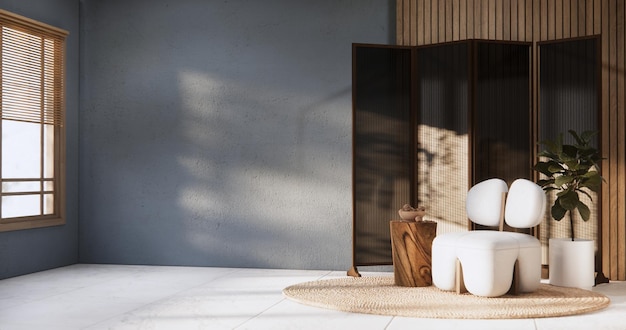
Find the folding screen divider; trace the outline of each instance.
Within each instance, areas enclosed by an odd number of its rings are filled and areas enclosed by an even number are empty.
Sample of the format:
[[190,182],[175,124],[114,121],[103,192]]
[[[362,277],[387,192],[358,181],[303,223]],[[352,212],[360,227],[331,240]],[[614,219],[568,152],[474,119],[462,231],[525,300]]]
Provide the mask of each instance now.
[[531,115],[531,47],[529,43],[470,40],[466,41],[418,47],[353,44],[353,264],[348,274],[358,276],[357,266],[388,265],[392,263],[389,230],[389,221],[398,218],[397,211],[404,203],[427,206],[427,219],[438,221],[438,233],[469,230],[464,204],[467,188],[486,177],[498,176],[508,181],[521,177],[530,178],[532,124],[529,125]]
[[427,207],[428,219],[438,221],[438,233],[468,230],[468,225],[464,202],[469,183],[469,128],[471,93],[470,87],[472,43],[468,42],[446,44],[422,47],[418,49],[416,62],[417,70],[417,116],[414,128],[416,137],[417,194],[412,202]]
[[354,45],[353,46],[353,265],[352,274],[358,274],[355,266],[384,265],[392,264],[389,228],[389,221],[395,217],[393,208],[399,204],[410,202],[414,195],[414,178],[413,169],[415,165],[411,152],[414,141],[411,133],[414,114],[412,110],[414,103],[412,64],[414,49],[410,47],[396,47],[377,45]]
[[[491,42],[476,42],[475,51],[475,71],[473,85],[474,90],[473,115],[471,122],[472,139],[470,143],[472,149],[471,178],[472,184],[494,177],[500,178],[510,184],[517,178],[533,179],[532,167],[534,162],[533,146],[534,144],[533,135],[532,82],[531,43]],[[506,225],[506,231],[521,231],[531,233],[529,229],[516,230]],[[475,229],[482,229],[481,225],[475,225]]]
[[[599,60],[601,57],[600,38],[596,36],[553,41],[549,41],[538,43],[539,61],[538,65],[539,87],[539,112],[538,116],[539,124],[538,140],[554,139],[559,133],[563,133],[565,143],[571,144],[575,143],[574,139],[566,132],[571,129],[580,132],[587,130],[593,130],[600,131],[601,113],[601,69]],[[591,216],[588,222],[582,222],[577,212],[573,212],[577,238],[596,240],[596,268],[598,275],[604,277],[601,264],[602,258],[602,246],[601,237],[602,223],[600,219],[601,194],[590,193],[593,199],[590,204]],[[563,221],[557,222],[551,219],[549,213],[540,226],[539,237],[544,247],[543,263],[548,264],[547,248],[549,238],[570,237],[569,221]],[[594,147],[599,148],[600,133],[593,139]],[[551,206],[556,197],[553,195],[548,197]]]

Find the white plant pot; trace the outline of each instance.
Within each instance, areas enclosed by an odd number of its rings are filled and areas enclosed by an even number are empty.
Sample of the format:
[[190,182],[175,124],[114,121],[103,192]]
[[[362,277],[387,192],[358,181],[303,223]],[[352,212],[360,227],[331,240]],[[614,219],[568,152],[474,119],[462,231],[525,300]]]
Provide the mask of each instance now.
[[578,239],[572,242],[571,238],[551,238],[549,241],[549,283],[552,285],[566,287],[575,287],[589,290],[595,285],[594,240]]

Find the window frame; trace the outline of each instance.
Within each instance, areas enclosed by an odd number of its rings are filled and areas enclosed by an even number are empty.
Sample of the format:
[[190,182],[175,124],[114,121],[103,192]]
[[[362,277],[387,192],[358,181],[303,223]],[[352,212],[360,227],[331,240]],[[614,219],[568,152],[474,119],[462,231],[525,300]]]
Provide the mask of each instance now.
[[[30,229],[62,225],[66,223],[66,182],[65,178],[66,170],[66,130],[65,119],[66,97],[65,93],[66,69],[66,39],[68,31],[19,15],[0,9],[0,29],[6,27],[44,38],[50,38],[60,43],[58,54],[55,50],[55,56],[59,56],[60,66],[54,73],[54,78],[58,79],[59,85],[55,82],[54,89],[55,94],[60,98],[60,103],[58,124],[53,125],[54,137],[54,163],[53,180],[54,212],[50,214],[5,218],[0,215],[0,232]],[[1,172],[2,156],[0,151],[0,182],[5,182]],[[2,108],[0,105],[0,121],[9,120],[2,118]],[[2,78],[0,74],[0,101],[2,96],[1,82]],[[0,35],[0,50],[2,46],[2,40]],[[48,124],[40,121],[39,125]],[[42,176],[39,180],[45,180]],[[0,56],[0,61],[4,60]]]

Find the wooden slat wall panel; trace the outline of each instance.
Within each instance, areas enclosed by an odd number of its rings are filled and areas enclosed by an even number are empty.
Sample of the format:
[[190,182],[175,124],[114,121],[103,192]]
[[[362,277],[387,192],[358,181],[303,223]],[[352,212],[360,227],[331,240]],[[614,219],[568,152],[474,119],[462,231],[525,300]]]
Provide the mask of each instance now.
[[470,1],[459,1],[459,25],[459,40],[463,40],[467,39],[467,24],[468,18],[467,19],[468,2]]
[[547,14],[545,22],[545,27],[542,27],[542,29],[546,29],[547,35],[546,39],[551,40],[556,39],[556,16],[555,14],[556,0],[546,0],[547,8]]
[[533,27],[534,15],[535,11],[533,9],[534,3],[529,1],[523,1],[519,0],[520,6],[525,6],[525,20],[518,23],[525,27],[525,41],[533,41]]
[[424,44],[431,44],[432,42],[431,35],[432,23],[432,19],[430,1],[423,1],[423,6],[424,6],[423,10],[424,14],[424,24],[423,29],[424,27],[423,34],[418,31],[415,31],[419,34],[417,35],[423,35]]
[[569,38],[572,34],[572,10],[570,0],[564,0],[563,6],[563,10],[559,10],[563,13],[563,25],[565,28],[563,34],[563,38]]
[[[405,3],[402,2],[405,0],[397,0],[396,9],[396,43],[400,45],[405,43],[406,38],[405,38],[403,34],[406,29],[404,26],[403,17],[403,12],[405,7],[406,7]],[[405,1],[409,1],[411,0],[407,0]]]
[[[557,39],[562,39],[563,37],[563,27],[567,25],[568,24],[564,24],[564,17],[569,17],[568,15],[564,15],[563,11],[558,10],[554,14],[554,38]],[[563,5],[563,1],[570,1],[568,0],[556,0],[555,6],[553,7],[557,8],[561,7]]]
[[586,30],[586,34],[593,34],[594,28],[594,1],[592,0],[585,0],[585,7],[584,14],[585,12]]
[[588,0],[594,2],[593,7],[593,18],[594,34],[601,34],[602,28],[602,21],[601,19],[602,15],[602,11],[601,0]]
[[[624,79],[626,64],[624,49],[625,25],[624,20],[626,15],[624,1],[618,1],[616,10],[617,28],[615,41],[617,42],[617,68],[616,72],[617,76],[617,116],[618,126],[617,137],[618,163],[620,167],[617,172],[619,176],[617,182],[619,195],[617,198],[618,202],[617,229],[617,237],[622,240],[622,244],[618,244],[617,256],[626,256],[626,246],[623,242],[626,238],[626,206],[624,202],[626,199],[626,165],[626,147],[625,143],[626,137],[625,130],[626,124],[625,107],[626,101],[624,100],[626,92],[626,88],[624,84]],[[617,274],[622,274],[626,273],[626,262],[618,262],[617,269]]]
[[439,0],[438,3],[438,8],[435,13],[438,17],[438,39],[436,39],[440,42],[442,42],[446,41],[446,29],[445,25],[446,15],[446,3],[450,0]]
[[[608,89],[609,95],[608,102],[609,123],[608,127],[610,138],[614,136],[617,137],[617,94],[616,85],[617,81],[616,62],[616,27],[616,0],[608,0],[607,3],[602,5],[608,7],[608,16],[606,17],[609,23],[607,33],[609,37],[608,52],[608,62],[601,65],[608,65],[609,69],[609,82],[608,86],[603,86],[604,89]],[[615,184],[610,184],[609,188],[609,201],[611,206],[610,211],[609,227],[613,228],[610,233],[608,241],[612,244],[616,242],[617,238],[618,194],[618,186]],[[616,181],[618,180],[618,170],[617,145],[616,140],[609,142],[609,156],[608,158],[610,178]],[[610,265],[618,265],[618,254],[610,252]],[[617,267],[610,267],[609,274],[609,278],[614,278],[617,274]]]
[[454,40],[453,30],[452,26],[452,22],[454,21],[458,22],[458,15],[455,21],[454,16],[454,12],[452,9],[452,0],[446,0],[445,5],[445,11],[446,15],[445,16],[445,39],[448,40]]
[[509,31],[511,35],[511,40],[515,41],[519,40],[519,35],[517,31],[518,23],[514,23],[518,21],[518,9],[519,11],[518,5],[518,1],[516,0],[511,0],[511,14],[508,19],[508,24],[511,25],[511,31]]
[[[503,2],[499,1],[495,3],[495,24],[490,24],[490,28],[492,26],[495,33],[495,39],[503,39],[503,32],[504,28],[497,29],[494,27],[499,26],[503,26],[505,19],[504,20],[503,6]],[[509,34],[509,39],[510,37],[510,22],[509,20],[508,28]],[[510,4],[511,3],[507,2],[508,8],[509,6],[508,14],[510,14]]]
[[411,43],[416,45],[417,41],[417,33],[413,32],[418,30],[418,26],[419,22],[417,19],[417,7],[416,3],[411,5],[411,10],[409,13],[409,19],[411,26],[411,31],[409,31],[409,32],[411,36]]
[[[416,8],[416,15],[417,23],[416,27],[417,31],[423,31],[424,29],[425,21],[424,4],[423,2],[421,3],[417,3]],[[424,38],[424,34],[422,33],[415,33],[416,35],[417,43],[415,44],[423,44],[425,43]]]
[[[603,87],[601,93],[602,105],[603,103],[602,119],[603,131],[602,144],[603,158],[607,159],[609,157],[610,143],[610,132],[608,128],[609,116],[607,109],[609,102],[609,77],[610,69],[608,65],[609,55],[609,23],[608,16],[609,9],[607,5],[600,4],[600,32],[602,41],[601,52],[602,59],[601,63],[602,75],[601,79]],[[611,256],[610,235],[613,219],[615,215],[612,215],[610,205],[616,202],[611,199],[611,183],[603,185],[602,193],[604,198],[602,206],[603,222],[602,234],[603,242],[603,264],[605,275],[612,278],[610,269],[615,267],[610,267],[615,261],[611,261]],[[609,160],[603,162],[602,167],[602,172],[608,181],[611,177],[610,169],[613,168]],[[607,17],[603,22],[601,17]],[[607,264],[609,266],[607,272]]]
[[531,23],[533,30],[533,36],[532,41],[536,40],[547,39],[547,29],[542,29],[542,25],[547,21],[547,1],[536,2],[532,1],[533,11],[533,22]]
[[[452,30],[452,39],[455,40],[459,40],[460,32],[460,0],[453,0],[451,7],[453,16],[451,21],[449,23],[450,27]],[[458,24],[452,24],[452,22],[458,22]]]
[[[578,0],[563,0],[565,1],[569,1],[570,3],[570,17],[569,26],[564,26],[564,30],[569,30],[569,33],[571,37],[575,37],[579,35],[579,31],[578,28],[579,24],[578,17]],[[556,15],[559,16],[561,15]]]
[[[468,0],[467,3],[466,8],[467,12],[465,16],[466,16],[467,39],[471,39],[474,38],[474,24],[475,20],[474,9],[475,1],[477,0]],[[460,15],[463,16],[465,15]]]
[[475,37],[488,38],[486,28],[484,29],[482,28],[487,26],[488,14],[488,0],[475,0],[475,6],[474,13],[476,17],[475,24]]
[[626,66],[626,6],[623,0],[397,0],[397,44],[402,45],[423,45],[468,39],[515,40],[534,42],[601,34],[602,65],[600,78],[602,83],[602,145],[604,156],[608,159],[602,163],[602,171],[607,183],[603,185],[602,212],[603,272],[613,280],[626,280],[626,113],[626,82],[624,77]]
[[496,1],[492,0],[484,0],[483,6],[486,10],[485,16],[484,14],[485,19],[483,22],[484,26],[483,27],[485,39],[495,40],[495,36],[496,24],[495,20],[496,12]]

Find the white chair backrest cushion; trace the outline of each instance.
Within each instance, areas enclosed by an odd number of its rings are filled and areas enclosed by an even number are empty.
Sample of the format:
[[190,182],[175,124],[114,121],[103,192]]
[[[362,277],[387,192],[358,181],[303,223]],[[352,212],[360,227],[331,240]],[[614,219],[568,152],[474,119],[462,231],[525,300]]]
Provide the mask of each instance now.
[[508,190],[506,182],[500,179],[495,178],[493,179],[489,179],[478,183],[469,190],[466,197],[466,209],[468,218],[475,223],[486,226],[498,226],[500,222],[502,202],[503,202],[504,195]]
[[544,218],[546,206],[546,197],[545,193],[541,187],[532,181],[524,179],[517,179],[512,183],[507,196],[505,210],[505,222],[510,226],[516,228],[530,228],[538,225]]

